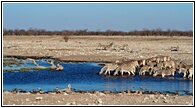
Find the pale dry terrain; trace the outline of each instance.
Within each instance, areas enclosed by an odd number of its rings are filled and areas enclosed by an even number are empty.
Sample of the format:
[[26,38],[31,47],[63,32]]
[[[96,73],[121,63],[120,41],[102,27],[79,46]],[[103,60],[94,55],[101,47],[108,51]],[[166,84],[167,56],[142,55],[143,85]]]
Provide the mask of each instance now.
[[[99,61],[104,62],[102,61],[110,62],[125,57],[129,59],[141,59],[148,58],[159,55],[167,55],[174,59],[178,60],[182,60],[191,64],[193,61],[193,37],[162,37],[156,36],[158,37],[152,36],[70,36],[68,42],[64,42],[63,36],[3,36],[3,55],[6,56],[38,56],[36,57],[43,56],[50,56],[53,58],[58,58],[62,60],[69,61]],[[123,44],[128,44],[128,50],[122,50],[118,51],[114,50],[96,50],[99,43],[106,45],[112,42],[114,43],[113,48],[125,45]],[[179,51],[170,51],[171,47],[176,47],[179,46]]]
[[[166,55],[171,57],[172,59],[184,61],[189,64],[193,64],[193,37],[174,37],[136,36],[73,36],[69,37],[68,42],[64,42],[63,36],[3,36],[3,55],[5,56],[32,57],[30,56],[42,57],[46,57],[57,58],[64,61],[85,61],[108,62],[112,62],[118,59],[126,58],[129,59],[143,59],[153,57],[159,55]],[[118,93],[120,94],[105,94],[101,93],[91,94],[87,93],[57,94],[34,94],[24,93],[16,94],[4,92],[3,95],[3,104],[6,105],[185,105],[185,106],[194,104],[193,100],[193,96],[171,96],[159,95],[126,93],[126,94]],[[106,45],[110,44],[112,42],[114,43],[113,48],[128,44],[127,50],[95,50],[100,43]],[[179,51],[171,51],[171,47],[176,47],[179,46]]]
[[119,93],[115,94],[113,93],[107,94],[99,92],[93,93],[76,93],[66,94],[68,93],[60,94],[53,93],[47,94],[42,94],[18,93],[15,94],[7,92],[3,92],[3,104],[6,105],[65,105],[92,105],[130,105],[128,106],[135,105],[178,105],[191,106],[194,104],[193,100],[193,96],[171,96],[160,94],[156,94],[158,95],[151,94],[123,93]]

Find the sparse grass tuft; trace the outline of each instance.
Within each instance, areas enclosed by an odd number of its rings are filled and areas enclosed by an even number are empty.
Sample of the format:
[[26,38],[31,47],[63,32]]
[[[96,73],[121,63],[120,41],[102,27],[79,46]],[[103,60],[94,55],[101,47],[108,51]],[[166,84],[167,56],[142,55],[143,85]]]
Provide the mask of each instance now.
[[20,61],[18,61],[14,59],[3,59],[3,67],[9,66],[12,65],[21,66],[19,65],[23,63]]
[[27,67],[29,68],[20,68],[19,72],[27,72],[31,70],[35,71],[42,70],[52,70],[52,68],[31,68]]

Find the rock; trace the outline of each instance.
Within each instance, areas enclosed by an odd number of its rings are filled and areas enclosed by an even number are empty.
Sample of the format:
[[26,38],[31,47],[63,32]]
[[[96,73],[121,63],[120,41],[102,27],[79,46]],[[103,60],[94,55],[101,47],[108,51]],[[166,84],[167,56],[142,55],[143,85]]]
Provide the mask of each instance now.
[[64,95],[69,95],[66,93],[64,93]]
[[8,91],[3,92],[6,94],[7,94],[11,93]]
[[162,98],[166,100],[168,98],[164,97]]
[[158,99],[153,100],[154,103],[157,103],[158,101]]
[[102,101],[102,99],[98,98],[100,99],[96,99],[96,103],[100,104],[104,103]]
[[167,100],[162,101],[165,103],[166,103],[170,102]]
[[160,94],[160,97],[162,98],[166,97],[162,94]]
[[65,103],[65,105],[70,105],[70,103]]
[[74,102],[70,103],[70,105],[76,105],[76,104],[75,100]]
[[138,94],[140,92],[137,90],[136,89],[135,94]]
[[107,96],[103,93],[99,93],[100,96]]
[[68,90],[71,90],[71,84],[68,84]]
[[30,101],[30,99],[28,98],[26,98],[25,101]]
[[129,90],[127,90],[127,93],[130,94],[132,92]]
[[150,98],[146,97],[145,96],[144,100],[148,100]]
[[143,94],[142,93],[142,91],[139,91],[139,95]]
[[169,94],[167,92],[166,97],[169,97]]
[[142,102],[143,103],[144,103],[150,98],[146,97],[145,97]]
[[109,91],[104,90],[103,93],[105,94],[109,94],[111,92]]
[[123,90],[120,92],[123,94],[125,94],[125,91]]
[[50,93],[53,95],[56,95],[55,91],[54,93]]
[[42,97],[36,97],[36,100],[42,100],[44,98]]
[[150,100],[151,99],[154,99],[156,97],[153,95],[149,95]]
[[97,97],[96,94],[92,94],[89,96]]

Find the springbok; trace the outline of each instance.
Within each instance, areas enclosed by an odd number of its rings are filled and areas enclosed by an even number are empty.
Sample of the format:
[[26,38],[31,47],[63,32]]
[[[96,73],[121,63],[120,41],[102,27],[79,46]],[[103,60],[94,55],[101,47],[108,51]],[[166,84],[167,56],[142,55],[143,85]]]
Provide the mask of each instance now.
[[139,75],[145,75],[145,72],[149,72],[147,73],[151,74],[150,69],[154,68],[153,67],[149,65],[146,65],[142,67],[139,72]]
[[56,64],[55,66],[53,61],[49,61],[51,62],[47,62],[53,66],[50,66],[51,69],[55,69],[56,68]]
[[175,72],[175,68],[171,68],[167,69],[163,69],[162,72],[162,77],[165,77],[165,75],[170,75],[174,76]]
[[164,68],[175,68],[175,64],[173,60],[168,60],[170,61],[165,61],[163,62],[164,66]]
[[60,71],[64,69],[62,65],[58,64],[57,65],[56,70]]

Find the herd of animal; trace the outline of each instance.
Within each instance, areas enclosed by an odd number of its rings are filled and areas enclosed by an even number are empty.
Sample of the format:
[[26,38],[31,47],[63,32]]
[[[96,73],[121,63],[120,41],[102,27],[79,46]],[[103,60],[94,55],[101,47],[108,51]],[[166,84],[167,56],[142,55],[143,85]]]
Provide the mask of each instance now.
[[[193,64],[191,64],[191,65],[179,60],[174,60],[170,58],[172,57],[166,56],[162,56],[163,55],[159,56],[153,57],[147,59],[133,60],[116,60],[115,63],[106,63],[104,67],[101,69],[99,73],[101,75],[105,70],[105,75],[109,74],[108,75],[112,74],[109,72],[114,71],[113,75],[115,76],[118,75],[122,75],[126,74],[131,75],[135,75],[138,71],[138,75],[152,75],[153,77],[160,76],[164,77],[167,76],[173,76],[177,73],[175,72],[178,71],[178,74],[182,73],[185,75],[182,77],[187,78],[192,78],[194,73],[193,70]],[[55,65],[54,62],[50,61],[47,62],[52,65],[50,67],[51,69],[62,70],[63,70],[63,66],[59,64]],[[40,66],[38,65],[34,59],[28,58],[27,59],[23,61],[26,62],[27,60],[31,60],[35,64],[36,68],[41,68],[43,69],[48,67]]]
[[[62,65],[58,64],[57,63],[57,67],[54,63],[55,62],[49,61],[47,62],[53,66],[51,66],[48,68],[55,69],[59,71],[60,71],[64,69]],[[36,68],[40,69],[44,69],[49,67],[46,67],[38,65],[34,59],[28,58],[23,61],[26,62],[28,60],[33,61],[34,65],[35,63]]]
[[119,50],[129,51],[128,44],[119,45],[115,45],[112,41],[110,44],[103,44],[99,43],[96,49],[97,50],[108,50],[121,51]]
[[135,75],[137,70],[139,75],[151,75],[154,77],[158,76],[162,76],[163,77],[172,75],[173,77],[175,74],[177,70],[179,75],[181,73],[183,73],[185,75],[182,77],[187,78],[192,78],[193,76],[193,67],[192,63],[191,65],[179,60],[175,60],[171,59],[172,58],[168,56],[164,56],[160,55],[161,56],[158,56],[146,59],[134,60],[118,60],[114,63],[106,63],[104,67],[101,69],[99,73],[100,75],[105,71],[104,75],[110,75],[110,71],[114,71],[114,76],[119,75],[124,75],[124,73],[127,73],[129,75]]

